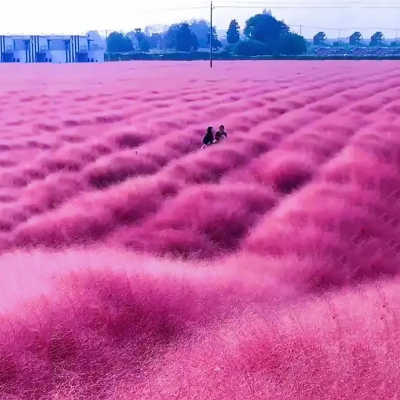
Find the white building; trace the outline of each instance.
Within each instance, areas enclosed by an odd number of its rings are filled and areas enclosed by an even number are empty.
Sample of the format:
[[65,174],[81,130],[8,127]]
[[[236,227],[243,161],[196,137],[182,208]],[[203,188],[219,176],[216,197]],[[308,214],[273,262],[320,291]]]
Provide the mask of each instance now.
[[60,36],[53,35],[49,36],[37,35],[28,36],[24,35],[16,36],[18,35],[2,35],[0,38],[0,62],[36,63],[39,62],[62,63],[91,62],[104,62],[104,58],[105,50],[97,45],[88,36],[71,35],[73,36],[59,35]]

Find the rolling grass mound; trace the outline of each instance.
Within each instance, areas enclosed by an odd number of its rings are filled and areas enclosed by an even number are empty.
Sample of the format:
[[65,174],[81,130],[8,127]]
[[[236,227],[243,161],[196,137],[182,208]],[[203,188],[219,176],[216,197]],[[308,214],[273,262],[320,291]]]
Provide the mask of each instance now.
[[[0,328],[0,400],[191,400],[394,399],[398,394],[399,367],[400,163],[400,72],[393,62],[335,62],[269,62],[220,62],[210,72],[204,63],[110,63],[99,65],[0,65]],[[200,149],[202,137],[208,125],[227,127],[228,140],[204,150]]]

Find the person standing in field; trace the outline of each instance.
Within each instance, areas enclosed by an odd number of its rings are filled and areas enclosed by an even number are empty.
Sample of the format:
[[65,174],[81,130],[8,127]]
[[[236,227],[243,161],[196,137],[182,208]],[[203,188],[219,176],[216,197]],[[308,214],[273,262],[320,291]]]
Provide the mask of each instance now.
[[207,129],[206,133],[203,139],[203,143],[202,148],[204,148],[214,143],[215,143],[214,138],[214,131],[212,127],[210,125]]
[[216,142],[222,141],[220,140],[225,139],[227,138],[227,132],[226,134],[224,125],[220,125],[218,132],[216,134],[216,138],[215,136]]

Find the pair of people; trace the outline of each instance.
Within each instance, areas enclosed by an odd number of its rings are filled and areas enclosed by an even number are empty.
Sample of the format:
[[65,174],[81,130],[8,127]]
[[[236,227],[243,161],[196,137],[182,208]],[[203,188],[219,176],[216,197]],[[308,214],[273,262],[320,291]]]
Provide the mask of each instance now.
[[212,144],[218,143],[222,140],[227,138],[227,132],[226,134],[224,125],[219,125],[219,129],[216,133],[214,139],[214,130],[212,126],[208,127],[205,135],[203,139],[203,143],[202,148],[204,148]]

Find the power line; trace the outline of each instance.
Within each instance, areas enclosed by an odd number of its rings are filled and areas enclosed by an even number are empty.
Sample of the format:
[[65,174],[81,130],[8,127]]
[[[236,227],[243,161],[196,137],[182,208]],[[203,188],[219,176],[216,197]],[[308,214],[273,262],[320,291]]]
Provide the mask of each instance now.
[[[240,2],[230,1],[226,3],[215,3],[215,7],[230,7],[261,8],[265,8],[288,7],[296,7],[319,6],[322,4],[317,2],[307,2],[300,5],[298,3],[290,2],[279,2],[273,3],[267,2],[269,3],[263,2],[246,2],[242,1]],[[347,2],[345,3],[339,3],[339,6],[355,4],[351,2]],[[322,6],[329,7],[333,6],[334,8],[337,4],[336,5],[324,4]]]
[[[234,1],[230,0],[225,2],[221,1],[214,3],[215,7],[226,5],[228,6],[232,4],[235,5],[241,5],[245,7],[259,6],[266,8],[273,8],[281,6],[290,7],[292,6],[297,7],[300,5],[294,1],[289,2],[285,1],[266,2],[256,1]],[[323,6],[328,7],[332,4],[340,6],[349,5],[370,5],[375,7],[394,6],[398,6],[398,2],[394,2],[392,3],[388,2],[383,4],[381,2],[378,6],[374,1],[371,2],[355,0],[350,0],[348,1],[336,2],[332,1],[328,2],[312,1],[307,1],[301,4],[304,6],[310,5],[317,6]]]
[[[345,6],[316,6],[318,5],[312,6],[299,5],[297,6],[273,6],[269,5],[268,8],[273,9],[330,9],[356,9],[349,5]],[[230,8],[237,9],[235,8],[241,9],[239,8],[248,9],[259,9],[263,7],[261,6],[230,5],[218,5],[214,8]],[[400,9],[400,6],[363,6],[356,8],[359,9]]]
[[[347,0],[345,1],[331,1],[327,2],[315,1],[308,1],[305,3],[311,3],[324,4],[331,3],[348,4],[346,3],[355,4],[360,4],[367,3],[376,4],[376,1],[370,0]],[[266,6],[267,1],[252,1],[240,0],[242,1],[234,0],[218,0],[218,3],[226,3],[241,4],[243,3],[252,5],[253,4],[258,4]],[[293,4],[293,3],[297,4],[297,1],[277,1],[273,2],[268,2],[268,4],[272,4],[276,3],[283,4]],[[385,2],[391,4],[397,4],[397,0],[396,2]],[[214,6],[215,4],[217,2],[214,2]]]
[[[348,9],[353,7],[347,6],[308,6],[300,5],[298,6],[269,6],[270,8],[277,9]],[[257,8],[258,9],[263,8],[260,6],[246,6],[236,5],[232,6],[226,5],[223,5],[219,6],[215,6],[215,8],[231,8],[238,9],[242,8],[249,9],[253,9]]]
[[[362,1],[349,1],[337,3],[334,5],[324,4],[313,2],[302,3],[301,5],[292,3],[282,2],[276,3],[277,5],[273,3],[259,2],[229,1],[230,4],[225,3],[217,4],[214,3],[213,8],[242,9],[319,9],[400,9],[400,5],[394,5],[394,3],[386,5],[370,5]],[[205,4],[196,6],[186,7],[158,8],[155,12],[174,12],[179,11],[202,10],[209,9],[210,6]],[[137,9],[136,12],[154,12],[154,9],[147,9],[143,8],[141,9]],[[352,7],[357,4],[361,7]]]
[[[214,4],[217,7],[235,5],[240,5],[247,8],[247,7],[252,8],[250,7],[257,6],[267,8],[274,8],[282,6],[287,7],[308,7],[306,6],[330,7],[354,5],[363,5],[375,7],[398,7],[398,3],[392,2],[394,3],[381,4],[377,5],[375,1],[366,1],[352,0],[341,2],[334,2],[332,1],[328,3],[318,2],[305,2],[300,5],[296,2],[270,2],[259,2],[235,1],[229,0],[231,1],[224,2],[218,1],[218,4]],[[334,3],[334,5],[330,5],[329,3]]]
[[[271,3],[256,1],[241,1],[229,0],[225,2],[219,0],[215,7],[220,8],[258,8],[281,9],[298,9],[302,8],[309,9],[318,9],[355,8],[350,6],[359,5],[357,8],[386,9],[395,9],[400,8],[397,2],[388,2],[378,4],[374,1],[356,0],[340,1],[326,3],[320,2],[305,2],[300,5],[295,2],[285,2],[287,1]],[[334,3],[331,5],[328,3]]]
[[[381,4],[377,5],[376,2],[370,1],[350,0],[342,2],[335,2],[323,3],[315,1],[305,2],[300,5],[294,2],[287,2],[285,1],[281,2],[275,1],[277,2],[245,1],[229,0],[225,2],[220,0],[220,1],[214,3],[213,8],[246,8],[251,9],[256,8],[291,9],[299,9],[303,8],[310,9],[324,9],[347,8],[353,5],[360,5],[364,8],[383,9],[400,8],[400,5],[393,3]],[[185,11],[201,9],[209,9],[209,3],[201,2],[198,6],[157,8],[158,10],[142,8],[135,8],[137,12],[154,12]]]
[[[174,8],[158,9],[157,11],[167,12],[170,11],[184,11],[200,9],[206,9],[209,7],[205,6],[197,6],[193,7],[186,7]],[[154,13],[154,10],[147,10],[149,11],[153,11]]]

